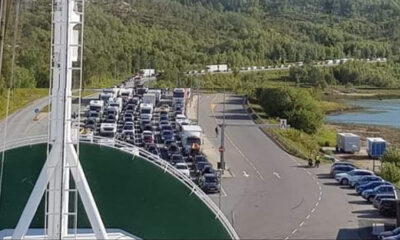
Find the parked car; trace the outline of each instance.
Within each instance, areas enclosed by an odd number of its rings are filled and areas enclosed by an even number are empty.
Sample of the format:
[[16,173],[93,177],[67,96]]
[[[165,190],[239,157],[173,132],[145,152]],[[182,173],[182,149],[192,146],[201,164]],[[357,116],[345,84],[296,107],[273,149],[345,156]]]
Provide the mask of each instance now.
[[383,216],[396,216],[396,199],[388,199],[384,198],[386,199],[381,199],[380,204],[378,207],[379,213]]
[[370,202],[372,202],[373,198],[378,194],[384,194],[382,193],[390,194],[394,194],[394,187],[391,185],[382,185],[384,186],[379,186],[373,189],[366,190],[362,192],[362,197]]
[[170,140],[174,140],[175,138],[173,132],[169,130],[166,130],[162,132],[161,138],[163,141]]
[[200,175],[206,167],[212,167],[208,162],[204,162],[202,161],[200,162],[196,162],[194,165],[196,175]]
[[382,178],[378,176],[372,175],[370,176],[369,175],[361,177],[358,181],[353,183],[353,187],[355,187],[366,184],[373,181],[383,181],[383,179]]
[[170,162],[172,165],[176,165],[178,163],[185,163],[182,155],[180,154],[172,154],[171,157]]
[[354,164],[349,162],[339,161],[340,162],[336,162],[332,164],[331,169],[332,169],[337,166],[350,166],[356,168]]
[[373,200],[372,201],[374,207],[377,208],[378,208],[379,205],[381,200],[384,199],[395,199],[395,195],[393,194],[377,194]]
[[156,145],[157,144],[148,144],[146,147],[147,151],[157,156],[160,156],[160,153]]
[[398,227],[391,231],[387,231],[381,232],[378,236],[379,239],[384,239],[382,238],[390,237],[398,235],[400,235],[400,227]]
[[168,150],[169,149],[164,148],[160,148],[159,150],[160,154],[159,154],[161,158],[167,161],[171,160],[170,159],[170,156]]
[[371,176],[375,174],[372,171],[360,169],[356,169],[349,172],[343,173],[339,173],[335,175],[335,179],[343,185],[351,185],[358,181],[361,177],[366,176]]
[[154,136],[152,132],[150,131],[143,131],[142,135],[142,139],[143,143],[148,144],[153,144],[154,142]]
[[96,131],[97,129],[97,123],[95,118],[87,118],[85,121],[85,128],[92,129],[90,130]]
[[356,187],[356,191],[358,194],[362,194],[363,191],[376,188],[376,187],[384,185],[392,185],[388,182],[382,181],[372,181],[374,182],[370,182],[363,185],[359,185],[361,186]]
[[179,162],[175,164],[175,168],[182,173],[188,177],[190,177],[190,171],[186,163],[181,163]]
[[219,192],[219,183],[218,176],[215,174],[206,174],[202,176],[199,181],[199,184],[202,190],[207,193],[215,193]]
[[339,173],[343,173],[351,171],[355,169],[354,167],[350,166],[335,166],[335,167],[331,169],[330,174],[332,177],[336,177],[334,176]]

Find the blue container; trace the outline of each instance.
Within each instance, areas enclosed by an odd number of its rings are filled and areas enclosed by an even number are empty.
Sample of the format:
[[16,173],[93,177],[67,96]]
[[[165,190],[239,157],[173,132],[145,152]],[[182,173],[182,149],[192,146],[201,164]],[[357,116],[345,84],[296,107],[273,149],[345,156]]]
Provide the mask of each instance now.
[[376,158],[380,158],[384,153],[386,149],[386,142],[384,139],[380,138],[367,138],[367,152],[369,156],[369,157]]

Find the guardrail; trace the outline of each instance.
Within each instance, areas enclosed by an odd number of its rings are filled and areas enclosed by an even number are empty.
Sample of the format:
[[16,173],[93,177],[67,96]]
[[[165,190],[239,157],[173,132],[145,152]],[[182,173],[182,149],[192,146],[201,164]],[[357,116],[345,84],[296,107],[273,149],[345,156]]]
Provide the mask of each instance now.
[[[211,210],[220,221],[228,232],[232,239],[239,239],[239,237],[234,229],[226,217],[214,202],[187,176],[182,173],[166,161],[155,155],[143,149],[128,143],[118,140],[96,136],[95,135],[91,141],[81,141],[83,143],[92,144],[96,144],[101,146],[113,148],[131,154],[138,153],[138,156],[162,169],[166,173],[168,173],[184,184],[187,188],[191,190],[191,195],[194,194]],[[21,147],[47,143],[48,139],[47,135],[41,135],[39,136],[34,136],[26,138],[12,140],[0,147],[0,152],[9,150]]]

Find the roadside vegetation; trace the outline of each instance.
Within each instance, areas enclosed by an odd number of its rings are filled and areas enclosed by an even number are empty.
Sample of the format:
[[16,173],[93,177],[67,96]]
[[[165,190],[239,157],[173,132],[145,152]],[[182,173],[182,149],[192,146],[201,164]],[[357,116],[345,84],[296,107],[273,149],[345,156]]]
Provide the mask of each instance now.
[[[26,89],[15,89],[11,91],[10,98],[9,115],[11,114],[20,108],[21,108],[31,103],[36,100],[46,96],[48,95],[48,89],[28,89],[24,88]],[[7,95],[8,97],[7,91],[4,91],[0,96],[0,119],[2,119],[6,116],[7,100]]]
[[383,178],[391,182],[392,182],[398,186],[400,186],[400,148],[396,148],[392,147],[392,148],[387,149],[381,160],[382,162],[381,169],[381,173],[380,173]]

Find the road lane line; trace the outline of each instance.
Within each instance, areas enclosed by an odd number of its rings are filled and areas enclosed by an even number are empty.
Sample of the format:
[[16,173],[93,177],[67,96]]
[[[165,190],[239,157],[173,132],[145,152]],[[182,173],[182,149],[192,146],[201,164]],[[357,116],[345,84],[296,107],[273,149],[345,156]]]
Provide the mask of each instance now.
[[305,222],[304,221],[300,223],[299,226],[300,227],[302,227],[303,226]]
[[243,176],[247,178],[249,178],[249,174],[245,171],[243,171]]
[[[265,180],[262,174],[255,166],[251,161],[251,160],[247,158],[236,144],[234,144],[231,138],[225,133],[225,135],[227,139],[231,144],[237,151],[246,161],[253,169],[257,174],[262,181],[266,181]],[[216,117],[215,116],[215,112],[213,108],[211,108],[212,112],[214,116],[214,119],[217,124],[219,123]],[[214,104],[215,106],[217,105],[213,103],[217,97],[219,95],[217,95],[212,99],[211,106]]]
[[299,229],[295,229],[292,231],[292,235],[296,233],[298,230]]
[[289,240],[289,237],[287,237],[283,240]]
[[312,216],[310,214],[309,215],[308,214],[306,218],[307,220]]
[[318,201],[315,205],[315,207],[318,207],[319,203]]
[[280,177],[279,173],[275,172],[273,172],[274,176],[279,179],[281,179],[281,175]]
[[222,186],[221,189],[221,190],[224,197],[227,197],[228,196],[226,192]]
[[311,211],[311,213],[314,213],[316,209],[314,207]]

